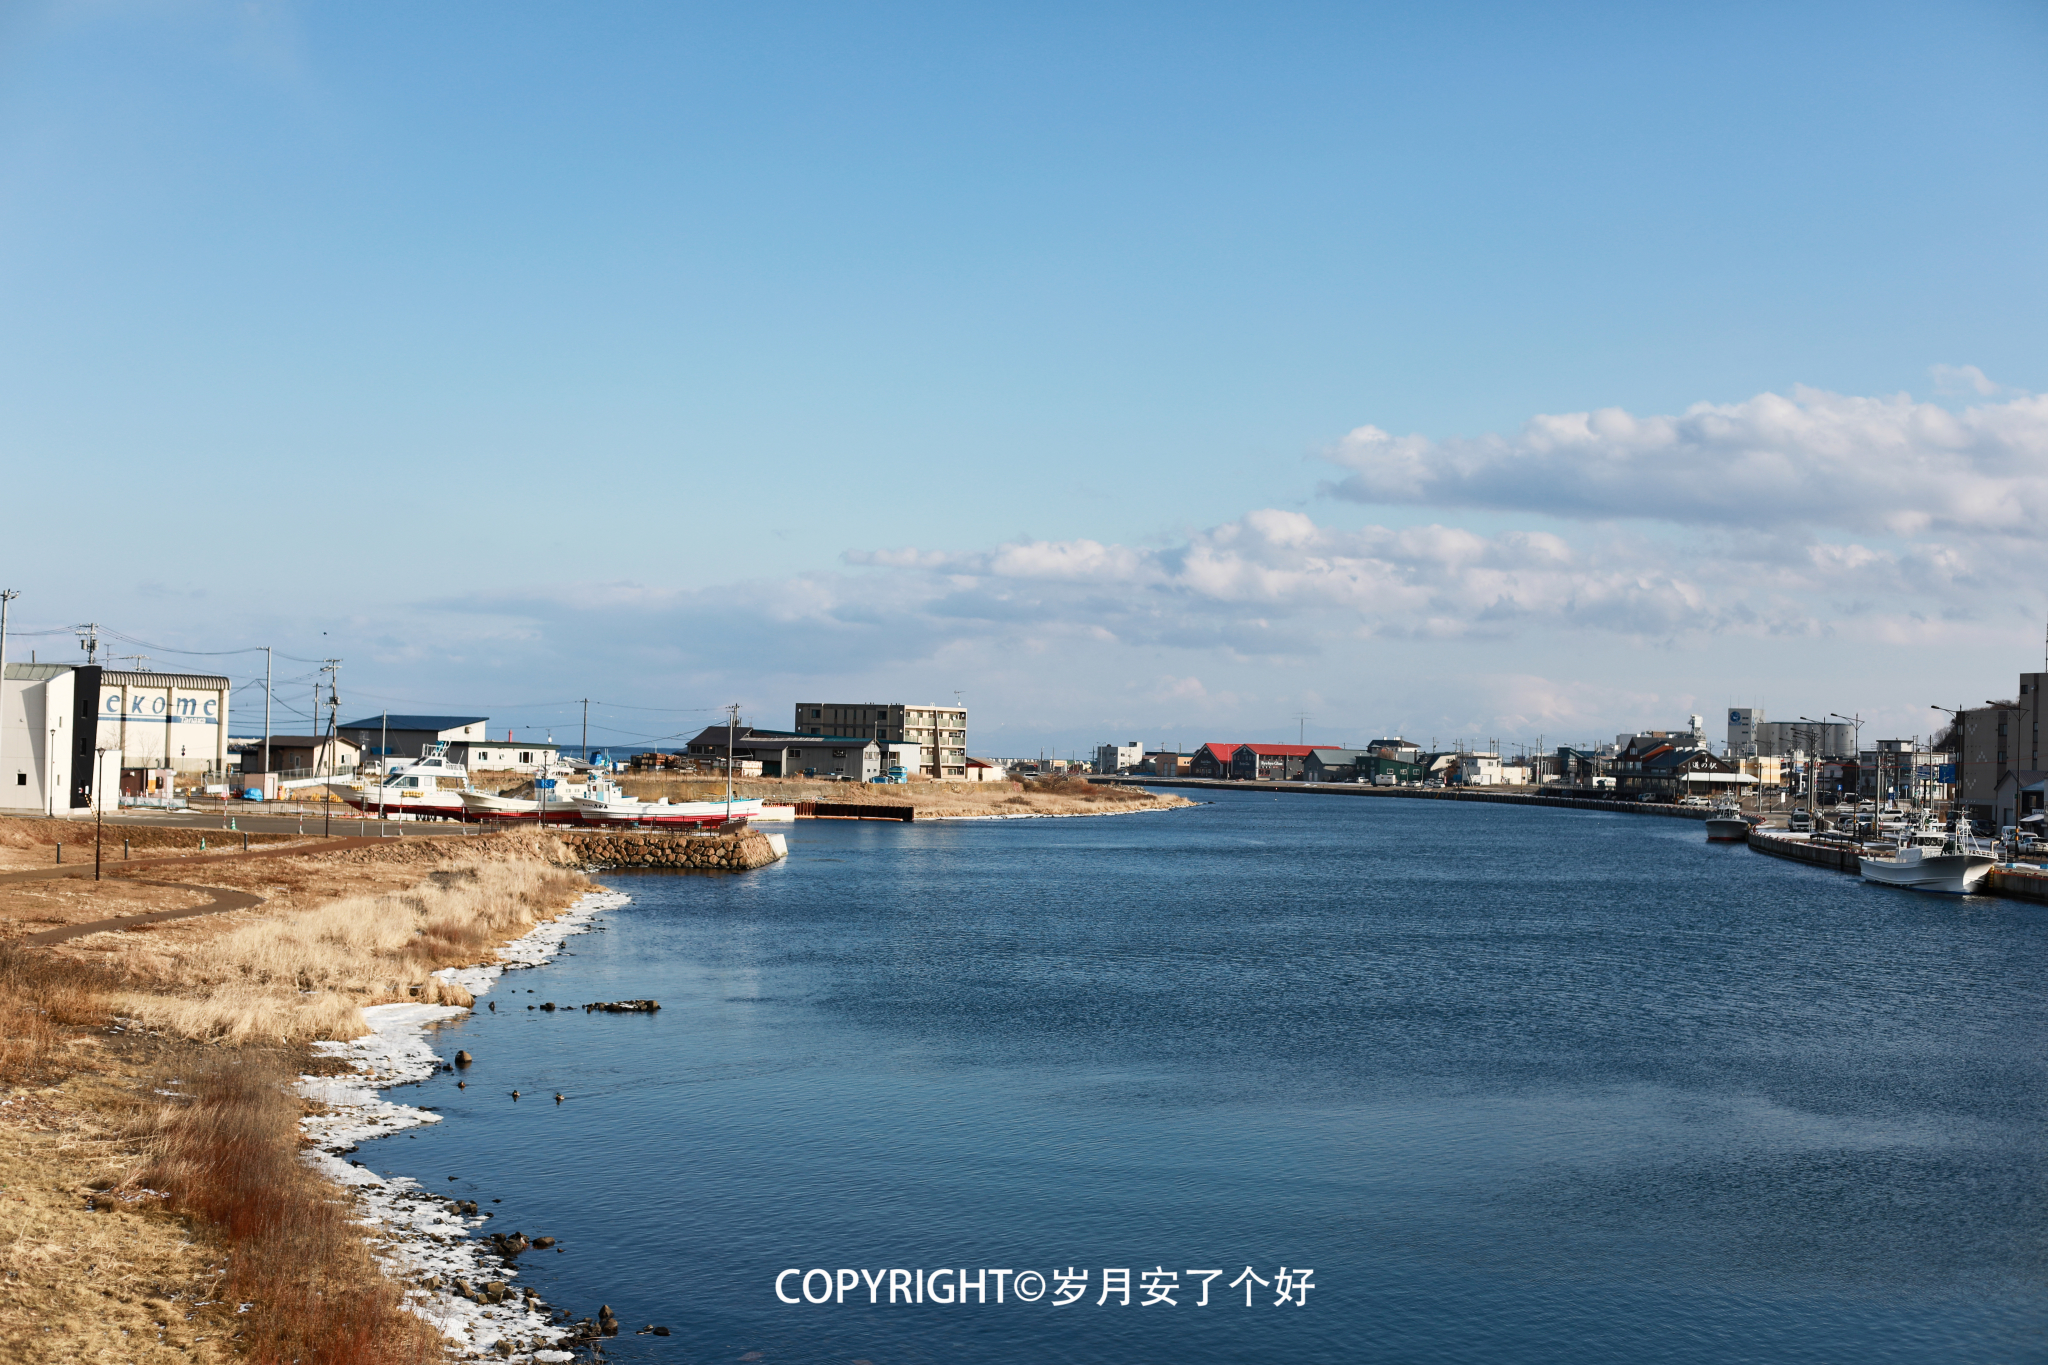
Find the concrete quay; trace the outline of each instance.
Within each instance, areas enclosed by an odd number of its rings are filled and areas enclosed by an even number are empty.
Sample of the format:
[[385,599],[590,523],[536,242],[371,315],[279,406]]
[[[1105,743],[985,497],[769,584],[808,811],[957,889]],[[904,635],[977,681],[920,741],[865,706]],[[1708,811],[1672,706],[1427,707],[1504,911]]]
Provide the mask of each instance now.
[[[1860,875],[1860,855],[1854,846],[1831,840],[1816,841],[1786,836],[1781,832],[1756,831],[1749,838],[1749,847],[1767,855],[1799,861],[1852,875]],[[1993,868],[1978,893],[2012,898],[2048,902],[2048,868],[2027,864],[2005,864]]]

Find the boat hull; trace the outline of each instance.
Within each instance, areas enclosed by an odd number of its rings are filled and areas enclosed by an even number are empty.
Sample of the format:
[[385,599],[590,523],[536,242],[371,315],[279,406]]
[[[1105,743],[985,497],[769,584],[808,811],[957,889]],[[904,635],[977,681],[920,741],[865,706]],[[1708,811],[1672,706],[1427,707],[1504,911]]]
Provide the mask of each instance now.
[[417,814],[456,819],[464,818],[465,808],[459,792],[438,790],[396,791],[384,789],[381,795],[377,788],[360,788],[338,783],[329,783],[327,790],[352,807],[373,815],[381,812],[386,816]]
[[760,815],[761,802],[757,799],[728,802],[723,801],[671,803],[577,801],[577,810],[583,822],[595,825],[649,825],[661,827],[692,827],[724,824]]
[[1744,818],[1708,818],[1704,823],[1706,828],[1706,836],[1709,841],[1735,842],[1747,840],[1751,829],[1749,822]]
[[1860,871],[1865,880],[1889,886],[1947,894],[1970,894],[1985,880],[1996,863],[1996,859],[1984,854],[1955,853],[1900,860],[1867,858],[1860,859]]
[[533,799],[512,798],[471,792],[460,793],[464,807],[470,817],[485,820],[507,820],[572,824],[581,822],[581,814],[573,801],[555,800],[545,804]]

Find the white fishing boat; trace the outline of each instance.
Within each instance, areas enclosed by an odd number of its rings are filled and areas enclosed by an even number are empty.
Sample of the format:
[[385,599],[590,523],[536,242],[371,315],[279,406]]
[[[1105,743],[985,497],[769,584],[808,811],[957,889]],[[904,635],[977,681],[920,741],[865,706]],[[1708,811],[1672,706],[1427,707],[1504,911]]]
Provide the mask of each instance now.
[[1724,804],[1714,808],[1704,822],[1707,840],[1712,841],[1746,841],[1752,828],[1751,822],[1741,811],[1738,805]]
[[325,789],[348,804],[367,813],[387,815],[411,814],[460,819],[467,813],[462,790],[467,784],[466,767],[448,757],[446,742],[429,745],[418,759],[387,762],[381,781],[329,782]]
[[532,794],[515,796],[480,792],[467,788],[461,792],[462,802],[471,817],[488,820],[527,820],[556,823],[575,823],[581,819],[575,798],[585,790],[581,785],[571,786],[545,771],[528,786]]
[[574,823],[582,819],[573,795],[550,795],[544,798],[511,797],[465,790],[459,793],[463,806],[471,818],[497,820],[529,820],[552,823]]
[[615,781],[594,775],[574,802],[582,821],[593,824],[644,824],[660,826],[705,826],[757,817],[762,813],[762,800],[752,799],[670,802],[666,797],[647,802],[624,794]]
[[1864,880],[1910,889],[1951,894],[1969,894],[1981,884],[1996,864],[1996,858],[1963,834],[1948,834],[1925,828],[1912,834],[1887,856],[1873,853],[1858,858]]

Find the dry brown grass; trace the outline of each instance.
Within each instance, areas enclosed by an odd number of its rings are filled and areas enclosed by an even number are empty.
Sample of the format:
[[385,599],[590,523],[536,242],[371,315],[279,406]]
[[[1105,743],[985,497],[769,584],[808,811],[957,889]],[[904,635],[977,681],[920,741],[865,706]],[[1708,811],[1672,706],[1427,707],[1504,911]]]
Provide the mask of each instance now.
[[470,1005],[469,993],[432,977],[433,971],[486,959],[492,946],[516,937],[589,889],[581,873],[529,862],[479,862],[433,870],[412,890],[341,898],[298,913],[245,916],[243,923],[201,941],[171,943],[159,939],[131,946],[124,956],[132,988],[118,993],[116,1004],[123,1014],[184,1037],[238,1043],[254,1040],[304,1041],[362,1036],[361,1005],[393,1001]]
[[443,1358],[436,1332],[402,1307],[401,1289],[376,1268],[343,1193],[298,1159],[300,1107],[286,1089],[296,1070],[286,1055],[268,1049],[246,1048],[189,1056],[152,1088],[184,1095],[148,1105],[142,1120],[150,1159],[131,1184],[167,1194],[171,1207],[205,1224],[228,1243],[227,1273],[218,1297],[258,1305],[241,1319],[241,1356],[260,1365],[406,1365]]
[[45,950],[0,943],[0,1084],[14,1086],[47,1082],[68,1056],[67,1041],[76,1038],[80,1029],[101,1024],[108,1014],[107,1000],[110,983],[105,972],[90,965],[54,956]]

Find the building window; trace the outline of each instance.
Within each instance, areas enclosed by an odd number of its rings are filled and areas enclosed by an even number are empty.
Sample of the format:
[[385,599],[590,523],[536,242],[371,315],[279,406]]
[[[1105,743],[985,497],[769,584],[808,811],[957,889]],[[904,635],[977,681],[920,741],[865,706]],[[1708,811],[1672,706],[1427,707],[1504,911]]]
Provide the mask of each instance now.
[[27,786],[27,776],[25,772],[18,772],[17,777],[17,786]]

